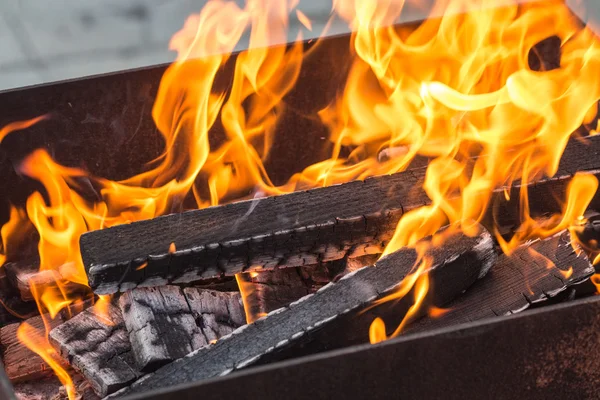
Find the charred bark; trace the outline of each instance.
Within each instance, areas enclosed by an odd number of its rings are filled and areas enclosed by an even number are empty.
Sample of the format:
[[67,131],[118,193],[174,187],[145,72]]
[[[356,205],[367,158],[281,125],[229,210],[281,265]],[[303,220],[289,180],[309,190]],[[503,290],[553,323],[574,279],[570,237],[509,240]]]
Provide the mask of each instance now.
[[425,317],[408,328],[408,332],[419,331],[448,326],[480,319],[517,313],[525,310],[534,304],[547,301],[568,289],[586,280],[594,273],[594,269],[586,255],[579,251],[575,251],[570,242],[570,234],[565,231],[553,237],[522,246],[509,256],[501,255],[493,269],[482,279],[477,282],[462,295],[447,305],[448,310],[435,317]]
[[[344,271],[346,265],[345,260],[340,260],[344,262],[332,262],[299,268],[285,268],[268,271],[241,274],[238,279],[245,294],[245,307],[253,319],[285,306],[307,295],[315,292]],[[373,264],[369,263],[362,266]]]
[[[254,270],[302,266],[349,257],[380,253],[394,231],[398,221],[405,211],[430,203],[422,188],[425,172],[424,168],[349,183],[279,196],[246,201],[161,217],[84,234],[81,239],[82,254],[91,287],[98,293],[122,291],[141,285],[187,282]],[[531,211],[534,215],[561,211],[561,203],[572,174],[578,171],[588,171],[600,175],[600,136],[586,138],[587,144],[572,140],[567,147],[556,177],[543,179],[529,186]],[[520,224],[519,188],[518,183],[511,190],[510,201],[504,201],[504,188],[497,191],[495,206],[491,208],[483,223],[492,227],[494,219],[502,225],[514,226]],[[172,242],[178,250],[169,253]],[[598,204],[600,195],[593,201]],[[146,263],[146,268],[138,269]]]
[[[237,330],[210,346],[201,349],[160,369],[115,395],[139,393],[171,385],[195,381],[226,374],[238,369],[257,364],[262,358],[310,340],[311,334],[333,324],[344,315],[357,314],[379,297],[391,292],[415,266],[418,256],[414,249],[404,248],[380,260],[375,266],[362,268],[334,283],[330,283],[314,294],[305,297],[285,308],[280,309],[253,323]],[[497,258],[491,236],[486,231],[477,237],[469,238],[456,234],[451,237],[443,248],[436,247],[431,249],[429,255],[433,261],[429,273],[432,280],[442,282],[436,295],[440,303],[446,302],[463,291],[477,279],[485,274]]]
[[52,344],[69,363],[86,378],[96,393],[102,397],[126,386],[141,375],[135,364],[128,336],[119,308],[110,304],[104,309],[97,305],[86,310],[51,331],[49,337]]
[[123,294],[118,301],[127,330],[138,369],[145,371],[151,371],[164,364],[187,354],[229,333],[246,322],[239,293],[230,293],[192,288],[181,289],[176,286],[163,286],[154,288],[138,288]]
[[[15,323],[6,326],[0,329],[0,343],[2,346],[2,356],[6,371],[9,378],[13,383],[22,382],[54,375],[52,368],[35,353],[25,346],[17,337],[17,331],[21,323]],[[39,331],[41,336],[44,334],[45,330],[44,322],[41,316],[36,316],[23,321]],[[45,317],[51,327],[57,326],[62,323],[61,317],[52,321],[48,315]]]

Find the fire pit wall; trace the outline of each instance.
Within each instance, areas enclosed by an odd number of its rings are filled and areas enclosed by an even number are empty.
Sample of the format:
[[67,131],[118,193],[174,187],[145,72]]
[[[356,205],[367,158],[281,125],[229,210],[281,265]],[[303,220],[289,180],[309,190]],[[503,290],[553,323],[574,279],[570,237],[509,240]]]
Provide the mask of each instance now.
[[[0,184],[0,225],[8,221],[9,205],[23,205],[28,195],[41,187],[15,172],[23,158],[38,148],[46,149],[53,158],[63,165],[83,168],[95,176],[116,180],[128,178],[143,171],[145,163],[154,159],[164,151],[164,141],[154,124],[151,113],[158,87],[166,66],[158,66],[148,68],[17,90],[0,93],[0,126],[48,114],[50,118],[28,129],[8,135],[0,145],[0,173],[3,178]],[[343,86],[350,65],[349,35],[323,39],[305,60],[297,85],[285,99],[287,111],[280,120],[271,153],[265,165],[275,184],[282,184],[294,173],[327,157],[329,150],[327,129],[313,117],[331,102]],[[235,58],[234,54],[218,76],[216,86],[226,85],[230,82]],[[224,134],[218,119],[211,133],[211,144],[217,145]],[[315,41],[306,45],[307,49],[315,47]]]

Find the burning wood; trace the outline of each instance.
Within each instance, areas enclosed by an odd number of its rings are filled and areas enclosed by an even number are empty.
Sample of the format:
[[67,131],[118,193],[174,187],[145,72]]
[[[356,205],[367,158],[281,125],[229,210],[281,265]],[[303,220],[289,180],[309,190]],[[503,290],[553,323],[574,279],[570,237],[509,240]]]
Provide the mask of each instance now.
[[408,329],[410,331],[418,331],[453,325],[491,317],[508,315],[523,311],[532,305],[553,298],[568,288],[581,283],[593,275],[595,271],[586,255],[573,249],[569,232],[565,231],[553,237],[519,247],[513,254],[500,256],[494,268],[483,278],[475,283],[464,294],[448,304],[446,311],[432,317],[423,318]]
[[[431,202],[422,188],[425,169],[416,169],[392,175],[281,196],[258,199],[153,219],[84,234],[81,239],[81,249],[91,287],[98,293],[110,293],[145,284],[150,278],[152,283],[185,282],[256,270],[298,266],[380,252],[393,233],[401,216],[410,210]],[[597,154],[600,154],[600,137],[587,137],[587,143],[571,142],[565,151],[556,177],[544,179],[529,185],[531,212],[540,214],[561,211],[560,199],[565,192],[572,175],[578,171],[600,172]],[[499,224],[518,225],[520,220],[519,183],[510,189],[510,200],[501,202],[498,210],[490,210],[488,220],[493,221],[493,212]],[[505,189],[497,189],[496,194],[498,198],[505,196]],[[175,241],[178,250],[169,254],[169,247]],[[337,199],[345,199],[341,204]]]
[[154,288],[140,288],[127,292],[120,297],[119,304],[127,329],[137,366],[141,371],[150,371],[170,361],[180,358],[222,336],[229,334],[235,329],[246,323],[244,311],[239,293],[229,293],[193,288],[181,289],[175,286],[163,286]]
[[[345,271],[346,260],[339,261],[304,267],[276,269],[272,271],[252,272],[238,275],[240,290],[244,293],[246,313],[249,317],[250,322],[272,311],[285,306],[317,290],[330,282]],[[374,262],[361,265],[362,267],[374,264]]]
[[[138,381],[118,395],[144,392],[161,387],[218,376],[255,364],[268,355],[309,340],[311,334],[331,324],[344,315],[358,313],[378,298],[395,290],[400,282],[412,271],[418,260],[418,253],[413,248],[404,248],[378,261],[375,266],[362,268],[334,283],[329,284],[314,294],[305,297],[286,308],[280,309],[222,338],[215,344],[201,349],[160,369],[153,374]],[[472,239],[459,234],[452,235],[446,242],[447,247],[430,249],[427,255],[433,260],[427,271],[434,282],[443,282],[436,294],[441,301],[447,301],[463,291],[477,279],[485,274],[497,258],[491,236],[484,232]]]
[[[59,380],[55,377],[51,378],[20,383],[14,385],[15,394],[18,400],[69,400],[68,395]],[[85,378],[75,371],[70,370],[69,372],[77,389],[77,400],[98,400],[100,399],[91,388]]]
[[[37,355],[33,352],[23,343],[17,338],[17,331],[21,323],[15,323],[1,328],[0,331],[0,344],[3,349],[3,353],[2,358],[6,368],[7,375],[12,382],[22,382],[54,375],[52,369]],[[37,316],[28,319],[23,322],[28,324],[33,328],[41,332],[45,331],[44,321],[41,316]],[[50,324],[50,328],[60,325],[63,321],[59,318],[51,320],[47,314],[45,317]]]
[[156,288],[139,288],[125,294],[120,298],[118,307],[108,303],[98,303],[51,330],[49,335],[51,343],[69,363],[87,379],[96,393],[102,397],[126,386],[146,371],[151,371],[166,362],[178,358],[227,334],[246,322],[239,293],[229,293],[197,288],[182,289],[172,286]]
[[67,361],[87,379],[95,392],[102,397],[126,386],[142,375],[135,364],[128,335],[119,308],[108,304],[101,306],[97,304],[50,331],[50,340],[52,344]]

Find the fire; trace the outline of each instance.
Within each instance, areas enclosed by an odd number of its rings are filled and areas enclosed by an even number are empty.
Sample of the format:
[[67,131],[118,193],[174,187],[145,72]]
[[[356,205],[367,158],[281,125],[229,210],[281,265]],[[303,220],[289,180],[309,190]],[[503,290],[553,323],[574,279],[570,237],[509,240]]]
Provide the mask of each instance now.
[[46,336],[30,325],[26,323],[22,323],[17,330],[17,338],[30,349],[39,355],[54,371],[58,378],[65,388],[70,399],[74,399],[76,395],[74,384],[70,376],[61,364],[61,359],[60,357],[50,344]]
[[452,309],[446,309],[433,306],[429,308],[428,313],[429,317],[432,318],[438,318],[452,311],[450,310]]
[[247,323],[251,323],[265,316],[267,313],[262,313],[257,310],[259,305],[253,302],[254,297],[254,285],[252,285],[252,279],[259,275],[257,272],[252,272],[248,273],[242,273],[235,276],[241,295]]
[[[306,54],[301,31],[293,32],[297,40],[289,46],[284,45],[290,33],[290,15],[294,15],[304,28],[313,30],[311,20],[297,8],[298,0],[246,0],[244,7],[233,1],[211,0],[198,15],[191,15],[169,45],[179,55],[163,76],[152,114],[166,145],[163,154],[149,164],[147,170],[124,181],[112,181],[55,162],[45,150],[35,150],[18,165],[18,172],[43,184],[45,193],[34,192],[23,206],[12,207],[10,221],[2,227],[1,264],[15,256],[27,233],[33,228],[39,235],[40,270],[56,271],[56,282],[33,289],[39,309],[56,316],[59,310],[82,298],[79,291],[87,282],[79,251],[79,237],[84,232],[150,218],[187,208],[191,198],[198,209],[246,197],[280,194],[303,188],[323,186],[403,170],[418,156],[430,158],[423,187],[432,203],[404,214],[384,254],[408,246],[417,246],[420,261],[395,292],[381,301],[395,300],[413,292],[414,303],[402,324],[392,332],[395,336],[420,313],[430,285],[424,272],[432,262],[426,256],[427,244],[416,243],[449,224],[471,236],[487,210],[510,195],[509,187],[555,175],[567,142],[582,124],[594,122],[600,90],[600,43],[590,29],[579,24],[562,0],[538,2],[475,0],[334,0],[332,14],[345,20],[353,31],[350,49],[354,58],[344,89],[330,105],[314,116],[329,128],[330,156],[298,173],[282,186],[274,185],[264,165],[272,149],[279,119],[288,111],[285,99],[297,83]],[[530,216],[527,189],[520,190],[523,227],[508,241],[496,233],[503,250],[508,253],[527,240],[550,236],[577,223],[597,189],[598,182],[592,175],[576,174],[569,188],[563,213],[541,223]],[[560,68],[533,70],[528,61],[537,43],[557,37],[561,46]],[[420,24],[393,25],[408,8],[431,8],[431,17]],[[383,320],[375,320],[369,334],[373,343],[389,338]],[[0,130],[0,141],[11,132],[45,120],[45,116],[33,120],[14,123]],[[48,356],[52,350],[47,341],[25,341],[30,347]],[[226,66],[233,67],[233,78],[225,84],[217,79]],[[235,48],[247,36],[249,49],[231,58]],[[241,276],[236,277],[246,301],[248,296]],[[222,137],[212,137],[215,124],[222,128]],[[442,245],[443,235],[434,238],[429,245]],[[250,322],[260,316],[247,315]]]
[[[406,325],[419,315],[418,314],[429,290],[429,279],[427,274],[423,274],[415,281],[414,288],[414,303],[407,312],[401,323],[389,337],[395,337],[400,334]],[[373,321],[370,327],[369,336],[371,344],[374,344],[384,340],[388,339],[385,323],[382,319],[378,318]]]

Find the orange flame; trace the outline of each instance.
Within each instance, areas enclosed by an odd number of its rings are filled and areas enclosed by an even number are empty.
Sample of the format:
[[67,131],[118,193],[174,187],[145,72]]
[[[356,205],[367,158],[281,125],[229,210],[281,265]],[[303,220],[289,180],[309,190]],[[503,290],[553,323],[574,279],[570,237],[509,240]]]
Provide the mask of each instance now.
[[596,289],[596,294],[600,294],[600,274],[594,274],[590,279],[593,284],[595,285]]
[[[434,2],[432,14],[444,17],[428,19],[417,27],[394,27],[392,23],[398,19],[409,2],[394,0],[375,2],[359,0],[337,0],[334,7],[354,27],[353,45],[358,57],[350,73],[344,94],[337,102],[322,113],[323,120],[330,126],[336,146],[389,147],[408,146],[408,152],[395,159],[390,172],[404,168],[416,155],[431,157],[423,187],[432,205],[411,210],[403,216],[384,254],[415,244],[421,238],[433,234],[448,223],[460,223],[465,234],[472,234],[476,222],[481,220],[493,199],[494,190],[503,189],[507,199],[508,189],[517,179],[526,184],[542,177],[556,174],[561,156],[572,133],[580,126],[593,120],[600,96],[599,67],[600,44],[590,29],[582,28],[562,1],[534,2],[523,4],[504,2],[505,7],[495,7],[494,1],[447,0]],[[570,185],[564,213],[542,226],[530,216],[528,194],[524,184],[520,195],[523,226],[508,243],[497,234],[504,251],[509,252],[528,239],[549,236],[572,225],[583,213],[597,189],[597,180],[591,175],[578,174]],[[533,71],[529,66],[529,55],[536,44],[553,36],[561,39],[561,67],[550,71]],[[408,276],[396,295],[384,299],[403,297],[416,282],[415,276]],[[365,170],[372,171],[366,159]]]
[[391,337],[395,337],[399,335],[408,323],[410,323],[418,314],[429,290],[429,278],[427,274],[422,274],[416,281],[414,286],[415,290],[414,295],[414,304],[410,307],[402,321],[393,333],[389,336],[387,336],[386,329],[384,321],[378,318],[370,325],[369,336],[371,344],[374,344],[387,339]]
[[0,144],[6,136],[13,132],[26,129],[38,123],[39,122],[48,118],[48,115],[44,115],[29,120],[23,121],[18,121],[11,123],[0,129]]
[[[555,175],[567,142],[579,125],[592,122],[600,95],[600,43],[590,29],[581,26],[561,0],[522,3],[515,0],[437,0],[431,8],[431,18],[422,23],[398,27],[393,25],[407,8],[431,3],[414,0],[335,0],[333,12],[347,21],[353,31],[351,49],[355,57],[344,89],[337,100],[318,114],[330,130],[331,157],[308,167],[281,187],[274,186],[263,165],[271,151],[278,119],[286,110],[285,96],[294,88],[305,56],[301,32],[292,46],[281,45],[289,35],[289,15],[296,9],[296,18],[310,30],[310,20],[296,8],[298,0],[247,0],[243,8],[233,1],[211,0],[198,15],[191,15],[169,45],[179,55],[163,76],[152,115],[166,145],[164,153],[149,165],[145,172],[117,183],[57,164],[45,150],[37,150],[24,159],[18,171],[44,184],[46,197],[37,191],[28,198],[25,209],[14,208],[9,223],[2,228],[2,264],[23,239],[19,236],[32,224],[39,234],[40,270],[59,271],[55,283],[34,289],[39,306],[53,314],[77,298],[69,285],[87,283],[79,251],[79,236],[87,231],[150,218],[181,209],[185,197],[192,194],[199,208],[244,197],[249,193],[278,194],[304,187],[321,186],[404,170],[417,155],[430,158],[423,187],[432,203],[404,214],[384,254],[415,243],[450,223],[470,235],[495,200],[494,190],[509,196],[509,189],[517,180],[524,184]],[[591,175],[577,174],[569,188],[563,214],[542,225],[530,217],[527,189],[520,190],[523,228],[508,242],[497,235],[504,251],[509,253],[518,245],[531,238],[549,236],[572,225],[583,213],[599,184]],[[386,301],[400,298],[413,290],[416,302],[394,335],[416,316],[428,290],[426,249],[419,249],[419,264]],[[528,58],[536,43],[557,36],[561,44],[560,69],[535,71],[530,68]],[[249,32],[249,49],[240,53],[234,61],[233,79],[225,85],[217,79],[245,32]],[[382,321],[373,324],[370,337],[374,343],[388,337]],[[10,125],[0,131],[0,140],[15,129],[24,129],[42,118]],[[101,200],[91,201],[84,196],[83,180],[98,190]],[[209,134],[218,119],[223,128],[223,140],[209,140]]]
[[16,256],[19,244],[25,239],[25,237],[30,230],[31,226],[28,222],[26,213],[22,210],[12,207],[11,206],[9,221],[5,224],[4,224],[0,230],[1,245],[0,250],[0,267],[11,257]]
[[258,272],[252,272],[248,273],[242,273],[235,276],[241,295],[247,322],[249,324],[267,315],[264,313],[258,312],[256,306],[258,306],[252,302],[256,297],[254,294],[255,287],[252,283],[252,278],[258,276]]
[[32,326],[26,323],[22,323],[17,330],[17,338],[31,350],[40,356],[54,371],[60,381],[66,389],[69,399],[72,400],[76,398],[76,391],[72,379],[61,364],[60,357],[50,344],[45,336]]
[[432,318],[438,318],[452,311],[450,310],[452,309],[446,309],[433,306],[429,308],[428,313],[429,317]]
[[301,22],[304,27],[310,31],[312,31],[312,23],[308,17],[301,11],[300,10],[296,10],[296,14],[299,21]]

